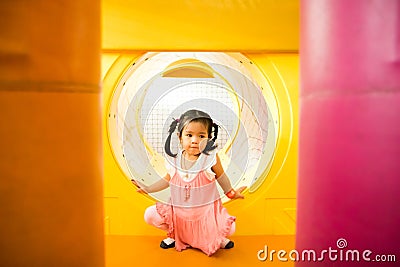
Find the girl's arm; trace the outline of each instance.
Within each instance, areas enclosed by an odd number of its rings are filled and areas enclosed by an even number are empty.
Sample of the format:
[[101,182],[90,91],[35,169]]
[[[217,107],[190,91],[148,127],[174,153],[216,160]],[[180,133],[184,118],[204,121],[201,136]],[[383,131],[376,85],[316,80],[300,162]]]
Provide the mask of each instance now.
[[146,194],[149,193],[153,193],[161,191],[169,187],[170,174],[166,174],[165,177],[148,186],[145,185],[139,181],[131,179],[132,183],[138,187],[137,192]]
[[245,188],[246,190],[246,186],[241,187],[236,190],[233,189],[230,181],[228,177],[225,173],[222,166],[219,156],[216,153],[216,163],[212,168],[213,172],[215,173],[217,178],[216,179],[219,184],[227,196],[232,199],[240,198],[244,198],[244,197],[241,193]]

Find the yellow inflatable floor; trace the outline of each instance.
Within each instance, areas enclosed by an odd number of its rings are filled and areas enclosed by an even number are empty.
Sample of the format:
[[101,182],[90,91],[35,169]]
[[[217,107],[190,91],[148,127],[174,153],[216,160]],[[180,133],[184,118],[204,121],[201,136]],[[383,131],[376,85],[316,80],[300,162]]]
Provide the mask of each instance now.
[[[252,236],[235,236],[231,239],[235,241],[235,247],[229,250],[220,250],[210,257],[198,250],[194,249],[189,249],[179,252],[174,249],[168,249],[166,250],[159,248],[159,244],[163,237],[161,236],[137,236],[115,235],[107,235],[105,240],[106,248],[106,267],[147,266],[151,267],[162,266],[220,267],[267,266],[271,267],[284,266],[294,266],[294,261],[283,261],[278,259],[277,254],[278,250],[283,250],[289,253],[294,247],[294,236],[286,235]],[[268,250],[268,256],[265,260],[266,245]],[[263,250],[263,252],[258,251]]]

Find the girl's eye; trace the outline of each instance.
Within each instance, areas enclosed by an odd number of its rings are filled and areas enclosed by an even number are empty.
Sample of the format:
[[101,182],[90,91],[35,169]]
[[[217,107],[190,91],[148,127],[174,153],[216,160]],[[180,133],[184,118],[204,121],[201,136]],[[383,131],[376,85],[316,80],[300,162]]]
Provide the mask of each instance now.
[[192,134],[187,134],[188,137],[192,137]]
[[205,138],[205,136],[204,135],[200,135],[200,138]]

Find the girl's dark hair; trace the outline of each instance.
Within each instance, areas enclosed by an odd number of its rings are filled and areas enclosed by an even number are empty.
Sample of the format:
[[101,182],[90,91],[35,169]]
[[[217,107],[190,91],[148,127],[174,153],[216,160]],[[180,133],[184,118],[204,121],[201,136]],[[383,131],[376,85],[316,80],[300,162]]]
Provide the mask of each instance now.
[[[181,115],[179,119],[174,119],[170,125],[168,132],[169,132],[168,136],[165,143],[165,151],[168,155],[172,157],[176,157],[178,155],[171,152],[170,145],[171,141],[171,137],[174,131],[178,128],[179,136],[182,136],[182,132],[185,126],[192,122],[199,122],[206,126],[208,133],[209,139],[205,148],[202,152],[203,153],[209,156],[208,152],[213,150],[217,147],[215,143],[218,133],[218,124],[214,123],[210,116],[206,113],[202,111],[198,110],[189,110]],[[213,131],[214,133],[211,139],[212,133]]]

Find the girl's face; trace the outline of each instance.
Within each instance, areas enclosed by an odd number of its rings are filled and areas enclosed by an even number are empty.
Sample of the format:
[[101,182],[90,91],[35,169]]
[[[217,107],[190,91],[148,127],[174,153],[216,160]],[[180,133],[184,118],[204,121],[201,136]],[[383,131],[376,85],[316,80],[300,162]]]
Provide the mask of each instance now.
[[183,151],[184,149],[189,156],[196,156],[200,154],[205,148],[208,140],[208,134],[206,126],[202,122],[193,121],[184,127],[184,128],[180,137],[180,141],[182,145]]

